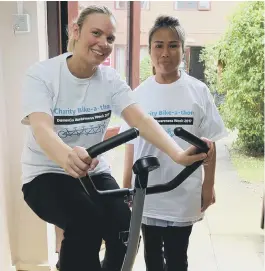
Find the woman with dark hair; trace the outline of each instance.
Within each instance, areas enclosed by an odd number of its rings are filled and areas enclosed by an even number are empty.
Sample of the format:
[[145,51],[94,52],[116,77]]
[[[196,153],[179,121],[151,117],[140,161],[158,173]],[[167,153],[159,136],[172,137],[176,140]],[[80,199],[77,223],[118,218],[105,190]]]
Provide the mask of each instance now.
[[[200,81],[190,76],[183,70],[179,68],[184,55],[185,39],[184,29],[180,25],[178,19],[168,16],[159,16],[149,33],[149,49],[154,75],[148,78],[133,91],[133,97],[147,113],[155,118],[178,145],[185,149],[189,146],[189,144],[175,136],[173,131],[175,127],[180,126],[199,137],[206,137],[213,141],[220,139],[226,135],[226,130],[207,86]],[[187,251],[191,232],[194,223],[202,219],[206,209],[215,202],[214,179],[215,171],[216,153],[214,152],[213,158],[198,169],[176,189],[170,192],[146,196],[142,224],[142,228],[146,266],[148,271],[188,271]],[[153,185],[171,181],[184,167],[174,163],[156,147],[141,137],[127,144],[125,158],[124,187],[132,187],[132,163],[143,156],[152,155],[158,157],[160,164],[160,168],[149,173],[149,185]],[[125,123],[121,131],[128,128]]]

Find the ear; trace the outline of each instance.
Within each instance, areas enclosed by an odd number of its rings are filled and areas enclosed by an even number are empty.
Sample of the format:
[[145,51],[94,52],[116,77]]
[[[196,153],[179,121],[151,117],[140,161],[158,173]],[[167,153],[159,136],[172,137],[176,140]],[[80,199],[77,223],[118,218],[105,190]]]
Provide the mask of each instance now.
[[73,39],[77,41],[79,39],[80,33],[80,28],[79,27],[75,22],[72,27],[72,35]]

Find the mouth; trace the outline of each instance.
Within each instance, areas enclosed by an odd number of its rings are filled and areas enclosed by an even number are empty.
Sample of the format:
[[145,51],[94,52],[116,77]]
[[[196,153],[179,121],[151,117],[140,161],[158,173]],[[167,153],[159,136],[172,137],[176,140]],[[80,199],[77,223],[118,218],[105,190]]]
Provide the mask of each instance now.
[[93,49],[90,50],[95,54],[99,56],[105,56],[103,55],[105,54],[100,51]]
[[159,64],[167,66],[172,64],[169,62],[162,62]]

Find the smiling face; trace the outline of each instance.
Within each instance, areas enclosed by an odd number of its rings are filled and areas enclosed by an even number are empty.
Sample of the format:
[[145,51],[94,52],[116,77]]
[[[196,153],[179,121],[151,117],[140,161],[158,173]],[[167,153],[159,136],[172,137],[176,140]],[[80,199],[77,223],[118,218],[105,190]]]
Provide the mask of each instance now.
[[113,49],[113,45],[115,38],[115,23],[113,17],[106,14],[94,13],[87,16],[82,26],[81,27],[76,24],[73,27],[73,37],[75,40],[74,54],[79,56],[77,57],[89,65],[96,66],[100,65],[111,53]]
[[163,27],[155,31],[151,39],[150,54],[153,66],[155,67],[156,74],[167,75],[176,72],[178,68],[181,63],[183,55],[182,43],[178,36],[177,32],[167,27]]

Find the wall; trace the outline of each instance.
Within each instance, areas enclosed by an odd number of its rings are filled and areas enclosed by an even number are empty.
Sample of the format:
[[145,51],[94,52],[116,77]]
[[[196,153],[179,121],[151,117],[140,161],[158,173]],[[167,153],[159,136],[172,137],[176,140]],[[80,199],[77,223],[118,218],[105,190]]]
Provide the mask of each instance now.
[[154,22],[156,17],[163,14],[174,16],[178,18],[182,26],[184,27],[186,34],[187,45],[196,46],[203,46],[209,43],[216,41],[225,30],[228,24],[227,16],[232,13],[235,8],[241,3],[237,1],[211,1],[211,10],[207,11],[189,10],[182,11],[174,10],[174,1],[150,1],[150,10],[141,10],[141,45],[148,45],[148,31],[152,26]]
[[[174,16],[178,18],[185,29],[187,35],[188,43],[194,46],[202,46],[218,39],[228,25],[227,16],[233,12],[233,10],[241,3],[238,1],[211,1],[211,10],[209,11],[186,10],[180,11],[174,9],[174,1],[149,1],[149,10],[142,9],[139,17],[141,21],[141,40],[140,42],[141,46],[147,46],[148,42],[148,33],[154,22],[156,17],[163,14]],[[117,35],[115,44],[123,45],[127,45],[127,18],[128,14],[127,10],[122,10],[116,9],[114,1],[79,1],[79,5],[86,7],[86,6],[94,4],[107,6],[111,9],[118,23],[117,28]]]
[[0,233],[0,248],[1,254],[0,269],[5,271],[10,269],[12,264],[21,270],[49,270],[47,267],[48,256],[47,245],[47,225],[35,216],[23,200],[21,189],[21,170],[20,159],[25,133],[25,128],[20,124],[21,110],[21,97],[20,95],[21,85],[25,71],[30,65],[39,60],[47,57],[46,23],[45,10],[45,2],[33,2],[35,1],[24,2],[24,13],[30,14],[31,24],[31,32],[22,34],[14,34],[13,27],[12,14],[17,13],[17,2],[10,2],[4,1],[0,3],[0,31],[1,35],[0,44],[0,120],[1,126],[0,149],[0,204],[1,208]]
[[[7,204],[7,198],[5,194],[6,191],[9,191],[9,187],[7,182],[3,182],[8,179],[8,160],[6,159],[7,155],[7,151],[6,144],[3,144],[7,141],[6,124],[6,115],[5,117],[6,109],[5,100],[0,98],[0,121],[1,125],[0,142],[0,212],[1,216],[0,221],[0,270],[6,270],[11,271],[12,264],[11,263],[11,249],[8,231],[8,211],[12,214],[12,209],[10,205]],[[3,97],[3,78],[2,51],[0,47],[0,97]]]

